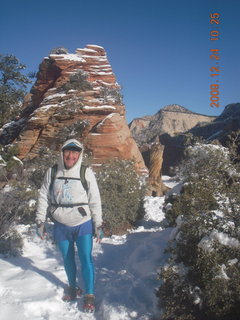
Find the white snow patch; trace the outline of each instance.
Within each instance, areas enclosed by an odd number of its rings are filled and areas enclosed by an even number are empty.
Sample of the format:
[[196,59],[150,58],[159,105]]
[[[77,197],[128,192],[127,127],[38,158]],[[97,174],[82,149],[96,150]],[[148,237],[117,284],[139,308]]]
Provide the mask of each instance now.
[[20,126],[27,120],[24,118],[22,118],[16,121],[12,121],[3,125],[1,128],[1,132],[4,128],[5,129],[16,126]]
[[145,219],[146,221],[153,220],[159,222],[161,222],[165,217],[165,216],[162,210],[164,202],[164,197],[151,197],[149,196],[145,198],[144,207],[146,213],[145,215]]
[[28,120],[30,121],[34,121],[40,119],[37,117],[33,116]]
[[36,200],[32,199],[30,199],[28,203],[30,208],[35,206],[36,204]]
[[56,60],[60,59],[67,60],[78,61],[82,62],[86,62],[85,59],[81,58],[83,57],[76,54],[51,54],[50,57],[52,57]]
[[82,49],[76,49],[79,50],[86,52],[92,53],[96,53],[97,51],[92,49],[86,48]]
[[9,192],[13,190],[13,187],[7,184],[7,185],[4,186],[3,191],[4,192]]
[[44,101],[50,100],[56,98],[66,96],[66,94],[64,93],[57,93],[52,95],[51,95],[44,98]]
[[232,266],[233,265],[237,263],[238,263],[238,259],[236,258],[234,259],[228,260],[228,265]]
[[0,167],[5,167],[6,166],[6,162],[5,161],[0,154]]
[[110,109],[115,110],[117,109],[113,106],[107,105],[103,105],[99,106],[85,106],[81,109],[86,110],[99,110]]
[[[48,104],[50,105],[45,105],[41,106],[37,109],[34,111],[34,113],[40,110],[41,108],[41,111],[47,111],[49,109],[58,107],[58,104]],[[34,118],[29,119],[31,120]]]
[[215,231],[217,230],[213,230],[210,234],[209,236],[206,236],[202,238],[198,245],[201,248],[206,251],[210,251],[209,252],[213,251],[213,247],[212,246],[214,242],[215,241],[216,241],[223,245],[233,248],[239,248],[240,246],[240,242],[236,239],[232,237],[229,237],[226,233]]
[[103,124],[104,126],[104,124],[106,120],[111,118],[118,113],[112,113],[108,115],[102,120],[102,121],[97,124],[97,128],[101,127]]
[[230,279],[227,275],[226,271],[227,269],[225,264],[221,264],[223,265],[220,265],[220,271],[218,275],[214,277],[217,279],[218,278],[227,280],[231,280]]
[[107,68],[111,69],[111,66],[108,64],[104,65],[99,65],[101,66],[97,65],[93,65],[92,64],[91,69],[93,68],[94,69],[98,69]]
[[100,133],[93,133],[89,132],[89,135],[96,136],[103,135]]
[[100,62],[108,62],[107,57],[105,56],[95,56],[85,55],[81,55],[82,58],[84,58],[98,60]]
[[115,115],[117,114],[118,116],[118,113],[112,113],[108,115],[107,116],[104,120],[111,118]]
[[91,47],[94,48],[105,49],[101,46],[93,44],[88,44],[90,45],[86,45],[91,48]]
[[112,75],[113,74],[111,70],[111,72],[106,72],[100,71],[98,72],[94,71],[89,72],[92,74],[90,75]]
[[12,158],[16,161],[20,163],[22,166],[23,164],[23,163],[18,157],[14,156]]

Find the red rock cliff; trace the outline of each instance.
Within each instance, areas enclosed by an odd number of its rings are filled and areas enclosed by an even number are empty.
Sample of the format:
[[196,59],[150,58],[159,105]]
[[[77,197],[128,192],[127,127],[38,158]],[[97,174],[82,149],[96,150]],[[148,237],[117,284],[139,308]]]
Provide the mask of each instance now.
[[39,68],[37,80],[27,100],[21,117],[28,119],[18,138],[19,156],[22,159],[28,157],[33,158],[37,156],[40,149],[45,146],[57,149],[61,143],[59,138],[63,130],[68,127],[79,121],[86,124],[82,129],[81,136],[85,142],[86,146],[93,154],[93,165],[96,168],[110,158],[132,159],[135,158],[137,164],[137,168],[141,171],[146,170],[141,154],[131,134],[125,119],[125,108],[121,101],[120,88],[107,58],[105,50],[102,47],[93,45],[88,45],[83,49],[77,49],[75,54],[65,54],[51,55],[43,60]]

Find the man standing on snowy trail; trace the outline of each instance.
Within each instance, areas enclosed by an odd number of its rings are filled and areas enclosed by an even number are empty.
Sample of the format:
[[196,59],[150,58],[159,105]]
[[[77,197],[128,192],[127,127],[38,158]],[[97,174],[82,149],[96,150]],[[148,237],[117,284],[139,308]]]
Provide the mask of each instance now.
[[54,238],[63,256],[65,270],[68,278],[69,286],[65,291],[63,298],[64,301],[71,301],[75,300],[77,295],[81,293],[81,289],[76,286],[76,269],[74,243],[76,243],[78,254],[81,262],[82,272],[86,293],[84,297],[84,303],[83,308],[85,312],[94,312],[95,308],[94,302],[95,298],[94,293],[94,268],[92,258],[92,254],[93,234],[99,243],[103,236],[102,227],[102,218],[101,201],[98,186],[93,171],[82,164],[83,152],[83,145],[75,139],[70,139],[65,142],[62,147],[58,164],[47,170],[39,195],[36,219],[38,235],[42,238],[44,237],[44,222],[49,214],[54,223]]

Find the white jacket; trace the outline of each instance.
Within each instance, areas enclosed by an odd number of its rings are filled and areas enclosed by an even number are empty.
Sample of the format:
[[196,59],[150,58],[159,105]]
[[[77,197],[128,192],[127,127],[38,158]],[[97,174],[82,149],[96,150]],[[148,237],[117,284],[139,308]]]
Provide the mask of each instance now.
[[[68,226],[76,226],[92,219],[95,227],[98,228],[102,223],[102,214],[100,194],[94,173],[90,168],[86,168],[85,176],[89,190],[86,192],[80,180],[72,180],[66,178],[80,178],[80,169],[82,162],[83,152],[83,145],[78,141],[74,139],[71,139],[66,141],[62,147],[58,164],[58,167],[51,194],[49,189],[51,181],[51,168],[48,169],[45,175],[43,183],[39,192],[37,211],[36,220],[44,222],[48,211],[49,210],[53,218],[57,221]],[[63,155],[62,148],[73,141],[77,145],[82,148],[82,151],[78,160],[72,168],[68,169],[65,168],[63,160]],[[79,205],[71,207],[65,207],[50,205],[55,203],[58,205],[68,205],[82,203],[86,203],[83,205]],[[79,211],[79,207],[83,207],[86,213],[83,214]]]

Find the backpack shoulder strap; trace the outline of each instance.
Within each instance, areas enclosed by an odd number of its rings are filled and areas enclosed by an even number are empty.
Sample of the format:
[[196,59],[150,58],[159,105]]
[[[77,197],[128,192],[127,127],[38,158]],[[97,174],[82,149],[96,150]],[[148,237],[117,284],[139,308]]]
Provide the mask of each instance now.
[[51,169],[51,180],[49,188],[49,193],[51,194],[53,187],[54,181],[56,176],[58,165],[56,164],[54,164]]
[[[88,166],[84,165],[81,165],[80,172],[80,179],[84,188],[87,193],[88,191],[88,186],[87,181],[85,175],[86,170]],[[57,173],[58,165],[56,164],[52,166],[51,171],[51,180],[49,188],[50,195],[51,194],[53,187],[54,181]]]
[[88,192],[88,185],[86,179],[85,174],[87,167],[86,165],[81,165],[80,172],[80,178],[83,186],[86,192]]

